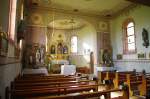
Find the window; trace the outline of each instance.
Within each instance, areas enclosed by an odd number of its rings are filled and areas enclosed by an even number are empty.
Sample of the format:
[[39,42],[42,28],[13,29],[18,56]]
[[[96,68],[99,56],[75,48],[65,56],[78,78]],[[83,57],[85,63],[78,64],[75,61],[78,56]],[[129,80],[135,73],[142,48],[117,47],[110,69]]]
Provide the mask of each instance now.
[[73,53],[77,53],[77,36],[72,36],[71,39],[71,52]]
[[10,39],[14,41],[15,33],[15,29],[16,15],[16,6],[17,0],[10,0],[10,6],[9,17],[9,21],[8,34]]
[[124,42],[123,40],[124,44],[124,53],[127,54],[135,53],[136,51],[135,35],[135,28],[134,21],[132,19],[128,19],[128,21],[127,19],[123,25],[124,35]]

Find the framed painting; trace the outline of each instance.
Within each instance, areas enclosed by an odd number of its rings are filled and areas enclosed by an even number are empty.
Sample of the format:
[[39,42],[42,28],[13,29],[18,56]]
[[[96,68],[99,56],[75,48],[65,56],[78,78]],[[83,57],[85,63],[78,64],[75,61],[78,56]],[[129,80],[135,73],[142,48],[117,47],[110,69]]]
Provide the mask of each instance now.
[[63,54],[68,54],[68,46],[66,45],[64,45],[63,50]]
[[146,58],[146,54],[144,53],[138,53],[138,59],[145,59]]
[[122,60],[122,54],[117,54],[117,60]]

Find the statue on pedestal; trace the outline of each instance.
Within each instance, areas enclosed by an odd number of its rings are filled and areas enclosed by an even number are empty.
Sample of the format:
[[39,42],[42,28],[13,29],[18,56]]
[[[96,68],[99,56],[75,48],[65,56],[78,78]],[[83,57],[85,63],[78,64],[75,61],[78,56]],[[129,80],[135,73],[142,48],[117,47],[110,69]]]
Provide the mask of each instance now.
[[112,66],[113,62],[112,61],[112,57],[110,52],[109,52],[106,48],[103,52],[102,58],[103,62],[104,65],[108,66]]
[[39,63],[41,58],[40,53],[40,51],[39,48],[36,52],[36,63]]
[[44,58],[45,54],[44,47],[41,47],[40,50],[40,63],[44,64]]

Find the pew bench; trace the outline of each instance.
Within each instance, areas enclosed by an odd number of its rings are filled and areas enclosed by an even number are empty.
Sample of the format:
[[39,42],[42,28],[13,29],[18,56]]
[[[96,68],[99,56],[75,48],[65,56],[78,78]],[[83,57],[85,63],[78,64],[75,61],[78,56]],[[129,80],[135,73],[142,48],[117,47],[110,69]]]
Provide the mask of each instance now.
[[37,88],[33,89],[34,88],[26,89],[14,89],[9,91],[9,92],[11,95],[12,99],[21,99],[25,97],[39,96],[48,95],[52,95],[57,94],[55,95],[65,94],[79,92],[94,90],[97,90],[98,85],[94,84],[92,85],[80,85],[68,86],[70,85],[66,86],[54,87],[48,87],[50,88],[46,87],[40,88],[41,87]]
[[[91,92],[81,93],[71,94],[56,96],[50,96],[36,97],[29,97],[25,99],[84,99],[96,97],[100,97],[100,96],[104,95],[105,99],[129,99],[129,95],[128,88],[126,90],[118,89],[114,89],[101,91],[95,92]],[[117,91],[122,91],[123,93],[123,95],[116,98],[112,98],[111,96],[111,92],[119,92]]]

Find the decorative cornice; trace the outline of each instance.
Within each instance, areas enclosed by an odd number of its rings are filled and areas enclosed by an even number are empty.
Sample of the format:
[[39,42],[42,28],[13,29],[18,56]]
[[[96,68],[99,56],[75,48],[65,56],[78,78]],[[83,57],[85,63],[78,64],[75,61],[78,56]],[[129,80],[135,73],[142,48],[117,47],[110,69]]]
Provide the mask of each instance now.
[[138,62],[142,63],[140,62],[145,63],[150,63],[150,59],[125,59],[121,60],[114,60],[112,61],[116,63],[117,62]]

